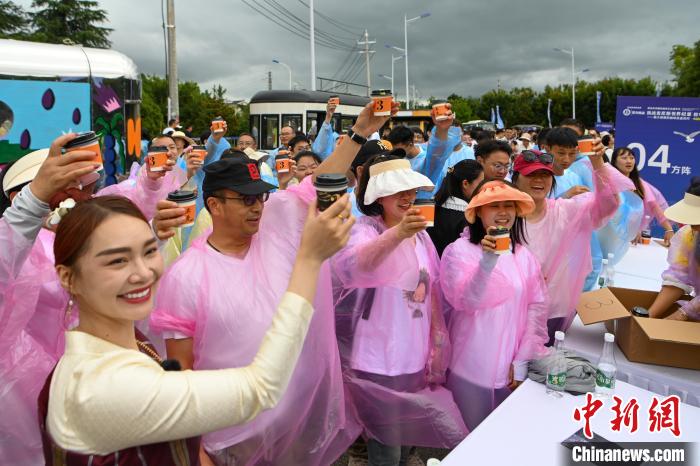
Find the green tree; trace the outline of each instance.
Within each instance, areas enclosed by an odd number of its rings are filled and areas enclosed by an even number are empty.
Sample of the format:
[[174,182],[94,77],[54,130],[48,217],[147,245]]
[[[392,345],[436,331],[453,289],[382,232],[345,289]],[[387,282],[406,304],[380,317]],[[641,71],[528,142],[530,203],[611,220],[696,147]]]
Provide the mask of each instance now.
[[104,9],[99,9],[97,1],[81,0],[33,0],[32,7],[38,10],[31,12],[32,24],[35,30],[32,37],[34,41],[53,43],[62,43],[67,40],[89,47],[104,48],[109,48],[111,43],[108,37],[112,29],[97,25],[108,21],[107,13]]
[[670,54],[671,68],[671,72],[674,76],[676,84],[673,94],[679,96],[700,97],[700,40],[694,43],[693,48],[682,45],[674,45]]
[[20,6],[11,1],[4,0],[0,0],[0,38],[15,39],[25,39],[29,33],[30,20],[26,11]]

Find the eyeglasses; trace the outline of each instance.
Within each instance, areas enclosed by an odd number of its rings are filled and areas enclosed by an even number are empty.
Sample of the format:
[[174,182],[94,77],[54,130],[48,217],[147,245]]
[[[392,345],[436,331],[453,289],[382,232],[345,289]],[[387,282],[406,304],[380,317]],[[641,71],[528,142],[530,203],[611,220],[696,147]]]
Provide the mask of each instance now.
[[547,153],[543,153],[540,155],[536,154],[535,152],[526,150],[527,151],[520,152],[524,160],[528,162],[534,162],[538,161],[544,164],[548,165],[553,163],[553,158],[551,154]]
[[241,197],[234,197],[216,196],[212,196],[220,199],[229,200],[233,200],[242,201],[245,206],[250,207],[254,205],[258,201],[265,203],[269,198],[270,192],[266,192],[256,195],[245,195]]
[[507,171],[509,170],[511,166],[510,164],[494,163],[490,165],[494,170],[499,171]]

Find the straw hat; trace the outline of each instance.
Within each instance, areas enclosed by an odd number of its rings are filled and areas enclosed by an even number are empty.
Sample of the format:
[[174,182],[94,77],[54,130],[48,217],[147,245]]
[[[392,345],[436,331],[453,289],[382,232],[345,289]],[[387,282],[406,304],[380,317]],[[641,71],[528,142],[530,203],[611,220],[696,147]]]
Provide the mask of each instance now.
[[472,197],[465,212],[465,216],[468,222],[472,224],[475,222],[477,208],[486,205],[496,202],[507,201],[514,201],[516,204],[516,212],[518,216],[523,217],[533,212],[535,208],[535,204],[531,196],[501,181],[496,180],[485,183],[477,194]]
[[415,189],[430,191],[434,190],[434,185],[429,178],[419,173],[412,170],[409,160],[403,159],[393,159],[383,162],[377,163],[369,167],[369,172],[370,176],[364,198],[364,203],[368,206],[378,199],[404,191]]
[[41,149],[27,154],[22,157],[9,168],[4,176],[2,189],[6,196],[12,189],[32,181],[36,176],[41,166],[48,156],[50,149]]
[[686,225],[700,225],[700,196],[685,192],[683,199],[669,207],[664,212],[664,214],[669,220]]
[[180,131],[175,131],[170,134],[170,135],[173,139],[180,138],[186,141],[188,145],[195,145],[195,141],[187,136],[184,132]]

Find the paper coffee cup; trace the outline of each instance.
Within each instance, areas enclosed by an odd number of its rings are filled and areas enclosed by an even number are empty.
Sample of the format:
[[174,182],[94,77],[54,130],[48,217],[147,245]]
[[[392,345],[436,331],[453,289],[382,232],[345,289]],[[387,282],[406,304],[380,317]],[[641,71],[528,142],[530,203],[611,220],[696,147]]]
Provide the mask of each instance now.
[[190,157],[198,161],[199,164],[202,164],[207,154],[206,146],[200,145],[195,145],[197,146],[193,146]]
[[510,230],[506,228],[500,228],[496,228],[490,231],[492,232],[489,234],[495,238],[496,244],[495,253],[500,255],[507,254],[511,252],[511,247]]
[[647,231],[645,231],[641,233],[641,243],[644,245],[649,245],[651,242],[651,233]]
[[593,150],[594,140],[590,137],[585,137],[578,140],[578,150],[581,155],[586,155],[588,156],[596,154]]
[[340,105],[340,98],[337,96],[331,96],[329,100],[329,103],[336,106]]
[[427,222],[427,227],[434,227],[435,209],[435,204],[434,200],[430,199],[416,199],[414,203],[413,207],[419,209],[419,214],[425,218]]
[[372,96],[373,104],[373,112],[374,116],[389,116],[391,113],[391,108],[393,99],[392,96]]
[[319,211],[323,212],[346,193],[348,188],[348,180],[346,176],[342,174],[322,174],[317,176],[314,184],[317,194],[317,207]]
[[226,123],[224,119],[222,117],[218,117],[211,121],[211,123],[213,132],[215,133],[219,133],[224,131]]
[[447,103],[438,103],[433,106],[433,114],[436,121],[442,121],[448,119],[450,115],[450,110]]
[[289,157],[289,151],[279,151],[275,159],[275,168],[278,173],[289,173],[291,166],[291,160]]
[[156,146],[150,148],[147,157],[147,164],[149,171],[154,172],[159,172],[164,171],[166,165],[168,160],[168,149],[163,146]]
[[178,207],[185,209],[185,215],[186,219],[184,224],[180,225],[180,227],[188,227],[194,225],[196,214],[196,194],[192,191],[179,190],[169,193],[167,200],[178,203]]
[[102,166],[103,164],[102,156],[99,142],[99,138],[94,131],[89,131],[87,132],[79,133],[77,137],[69,142],[64,147],[64,152],[67,153],[78,150],[84,150],[93,152],[95,155],[91,161]]

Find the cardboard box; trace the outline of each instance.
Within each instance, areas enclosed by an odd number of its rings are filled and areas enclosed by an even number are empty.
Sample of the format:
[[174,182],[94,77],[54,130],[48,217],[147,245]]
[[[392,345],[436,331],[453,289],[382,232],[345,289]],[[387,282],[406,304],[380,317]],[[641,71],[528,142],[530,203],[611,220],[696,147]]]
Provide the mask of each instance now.
[[[631,315],[631,309],[635,306],[650,307],[658,293],[656,292],[610,287],[583,293],[577,306],[577,311],[584,325],[601,322],[605,322],[608,331],[615,334],[617,344],[629,361],[639,362],[700,370],[700,323],[659,319],[642,318]],[[604,339],[601,337],[601,351]]]

